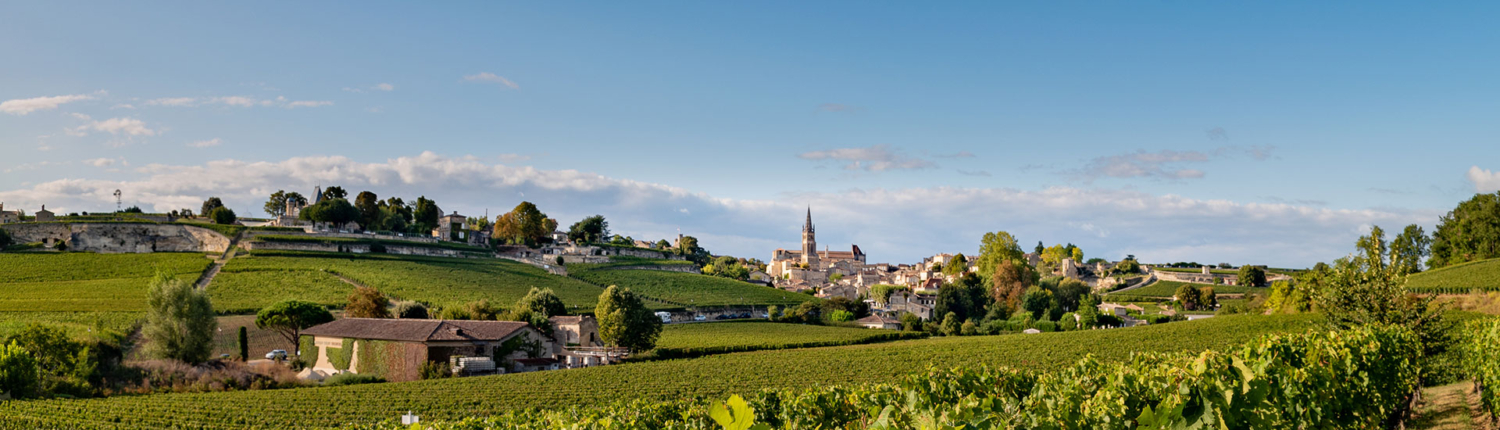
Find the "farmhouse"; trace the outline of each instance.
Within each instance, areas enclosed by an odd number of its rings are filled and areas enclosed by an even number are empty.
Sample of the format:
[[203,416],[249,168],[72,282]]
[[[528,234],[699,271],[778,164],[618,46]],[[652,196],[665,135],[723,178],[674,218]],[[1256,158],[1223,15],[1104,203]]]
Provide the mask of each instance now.
[[902,327],[901,323],[897,320],[884,316],[872,315],[860,319],[855,322],[867,328],[876,329],[889,329],[900,330]]
[[532,359],[551,359],[555,348],[554,341],[535,328],[523,322],[491,321],[345,318],[303,330],[300,344],[302,359],[308,363],[311,371],[327,375],[345,372],[374,375],[393,381],[407,381],[420,379],[420,369],[429,362],[458,367],[494,369],[499,372],[528,370],[537,366],[524,366],[517,360]]
[[42,205],[40,210],[36,211],[34,214],[34,222],[50,222],[55,221],[54,213],[50,211],[46,210],[45,205]]
[[20,222],[21,212],[19,211],[5,211],[4,208],[3,202],[0,202],[0,224]]

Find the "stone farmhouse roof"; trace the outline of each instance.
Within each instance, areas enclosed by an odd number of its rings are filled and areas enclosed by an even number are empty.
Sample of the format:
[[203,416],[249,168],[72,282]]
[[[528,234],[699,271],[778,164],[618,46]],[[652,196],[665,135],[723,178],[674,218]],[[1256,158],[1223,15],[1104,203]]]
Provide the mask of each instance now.
[[901,323],[898,320],[882,316],[872,315],[856,320],[856,322],[864,324],[871,324],[875,323],[888,324],[897,324]]
[[347,318],[308,328],[302,331],[303,335],[413,342],[456,341],[497,341],[505,339],[520,331],[530,327],[526,322],[500,321],[438,320],[402,319]]

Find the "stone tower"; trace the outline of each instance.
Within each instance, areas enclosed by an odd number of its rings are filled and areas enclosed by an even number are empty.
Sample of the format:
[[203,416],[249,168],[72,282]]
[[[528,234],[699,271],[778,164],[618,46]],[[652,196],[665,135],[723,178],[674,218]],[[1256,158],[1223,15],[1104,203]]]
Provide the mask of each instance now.
[[815,232],[815,228],[811,220],[810,207],[809,207],[806,220],[802,232],[802,254],[803,263],[805,263],[811,268],[817,269],[819,260],[816,247]]

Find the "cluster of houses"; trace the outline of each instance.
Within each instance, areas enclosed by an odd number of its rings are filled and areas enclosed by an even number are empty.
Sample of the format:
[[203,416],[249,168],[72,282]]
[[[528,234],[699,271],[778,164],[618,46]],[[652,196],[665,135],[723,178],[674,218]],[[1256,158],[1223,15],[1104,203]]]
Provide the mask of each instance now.
[[[423,367],[429,363],[445,366],[456,376],[509,373],[589,367],[616,363],[626,355],[625,349],[605,347],[599,335],[597,323],[592,316],[559,316],[550,318],[552,335],[525,322],[503,321],[346,318],[305,329],[300,333],[304,340],[310,340],[316,351],[298,351],[303,356],[317,356],[298,376],[305,379],[320,380],[345,372],[369,374],[392,381],[421,380]],[[358,361],[361,356],[389,360],[384,363],[360,365]],[[346,347],[354,349],[343,353],[347,361],[336,360],[331,352]],[[379,348],[376,354],[360,354],[361,348]]]

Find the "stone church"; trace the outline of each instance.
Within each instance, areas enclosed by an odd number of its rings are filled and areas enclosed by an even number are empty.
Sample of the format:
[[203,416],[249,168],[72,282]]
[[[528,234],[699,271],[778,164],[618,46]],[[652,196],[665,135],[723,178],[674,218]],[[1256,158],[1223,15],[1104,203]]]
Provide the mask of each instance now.
[[815,235],[815,227],[811,219],[810,207],[802,231],[801,250],[776,249],[768,267],[768,273],[779,283],[796,283],[801,282],[811,285],[819,285],[827,283],[830,276],[837,273],[847,276],[858,273],[866,265],[866,256],[857,245],[851,245],[851,251],[842,251],[818,250]]

